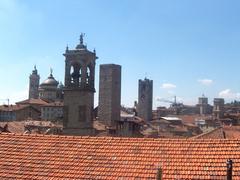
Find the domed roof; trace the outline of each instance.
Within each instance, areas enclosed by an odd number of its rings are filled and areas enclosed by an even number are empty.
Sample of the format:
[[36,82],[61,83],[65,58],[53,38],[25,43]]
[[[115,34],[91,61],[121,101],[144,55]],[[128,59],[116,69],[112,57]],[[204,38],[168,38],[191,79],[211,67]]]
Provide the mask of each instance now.
[[45,81],[44,81],[39,85],[42,86],[50,86],[57,87],[59,83],[60,82],[56,81],[52,74],[52,69],[50,75]]

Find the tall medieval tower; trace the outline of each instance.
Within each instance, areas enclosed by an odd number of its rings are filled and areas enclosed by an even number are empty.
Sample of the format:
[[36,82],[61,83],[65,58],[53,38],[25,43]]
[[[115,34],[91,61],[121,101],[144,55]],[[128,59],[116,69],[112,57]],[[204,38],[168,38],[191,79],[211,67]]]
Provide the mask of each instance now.
[[138,103],[137,110],[138,116],[145,120],[145,121],[149,121],[152,120],[152,112],[153,94],[153,81],[145,78],[144,80],[139,80],[138,99]]
[[65,76],[64,99],[64,108],[63,131],[64,134],[77,135],[91,135],[94,133],[93,128],[93,117],[94,97],[95,89],[94,85],[95,77],[95,62],[97,58],[95,51],[92,52],[87,49],[86,45],[83,44],[83,34],[81,34],[80,39],[80,44],[73,50],[69,50],[68,47],[63,55],[65,56]]
[[120,65],[112,64],[102,64],[104,65],[100,65],[100,71],[99,96],[98,117],[100,121],[104,122],[105,125],[109,127],[115,127],[117,121],[120,121],[121,101],[121,67]]
[[39,96],[39,92],[38,92],[40,77],[38,74],[38,72],[36,68],[36,66],[34,66],[34,70],[33,70],[31,75],[29,77],[29,99],[32,98],[37,99]]
[[202,97],[199,97],[198,103],[199,105],[200,115],[204,115],[208,114],[208,98],[203,95]]

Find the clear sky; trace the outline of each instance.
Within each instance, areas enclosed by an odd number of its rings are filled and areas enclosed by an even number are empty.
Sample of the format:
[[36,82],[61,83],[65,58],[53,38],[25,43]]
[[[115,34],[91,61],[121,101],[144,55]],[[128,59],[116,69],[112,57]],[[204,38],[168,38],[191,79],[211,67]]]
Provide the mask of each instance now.
[[[197,103],[197,98],[203,94],[209,98],[210,104],[214,97],[223,97],[228,101],[235,99],[239,100],[240,92],[240,0],[234,0],[124,0],[43,0],[39,1],[31,0],[0,0],[0,80],[1,84],[0,93],[0,104],[8,97],[12,103],[28,97],[28,84],[29,76],[35,63],[41,77],[41,82],[47,78],[51,67],[53,68],[53,74],[57,80],[64,81],[64,60],[63,53],[68,43],[70,49],[75,48],[79,41],[79,35],[83,31],[86,35],[84,40],[90,50],[96,48],[98,58],[96,68],[96,89],[98,93],[98,84],[99,64],[113,63],[122,65],[122,105],[133,106],[133,101],[137,99],[138,79],[149,78],[154,81],[154,107],[162,104],[155,99],[160,98],[171,99],[175,94],[179,101],[189,104]],[[96,103],[98,97],[96,92]]]

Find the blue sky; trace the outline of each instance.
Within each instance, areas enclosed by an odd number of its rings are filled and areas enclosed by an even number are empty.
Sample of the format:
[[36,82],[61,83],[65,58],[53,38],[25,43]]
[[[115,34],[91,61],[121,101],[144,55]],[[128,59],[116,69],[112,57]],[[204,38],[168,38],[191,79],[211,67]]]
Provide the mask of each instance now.
[[[55,78],[62,82],[64,78],[64,59],[62,55],[67,44],[72,48],[76,47],[81,32],[86,33],[85,40],[90,50],[96,48],[98,58],[96,72],[96,88],[98,92],[98,84],[99,64],[113,63],[122,65],[122,104],[132,106],[137,97],[138,80],[147,77],[154,80],[154,107],[163,104],[155,99],[160,98],[171,99],[175,94],[179,101],[189,104],[197,103],[197,98],[203,94],[209,98],[210,104],[214,97],[223,97],[228,101],[240,98],[240,92],[240,1],[226,0],[180,0],[120,0],[100,0],[43,0],[39,1],[29,0],[0,0],[0,80],[2,84],[0,91],[0,105],[8,97],[12,103],[28,97],[28,77],[36,63],[42,82],[49,75],[50,67],[52,67]],[[99,95],[96,93],[96,104]]]

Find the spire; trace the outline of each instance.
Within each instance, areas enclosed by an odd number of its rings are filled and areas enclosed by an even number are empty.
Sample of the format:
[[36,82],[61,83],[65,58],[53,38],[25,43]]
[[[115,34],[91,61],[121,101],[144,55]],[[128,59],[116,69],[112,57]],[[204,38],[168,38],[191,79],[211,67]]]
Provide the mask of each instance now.
[[50,77],[53,77],[52,72],[53,74],[53,69],[51,67],[50,70]]

